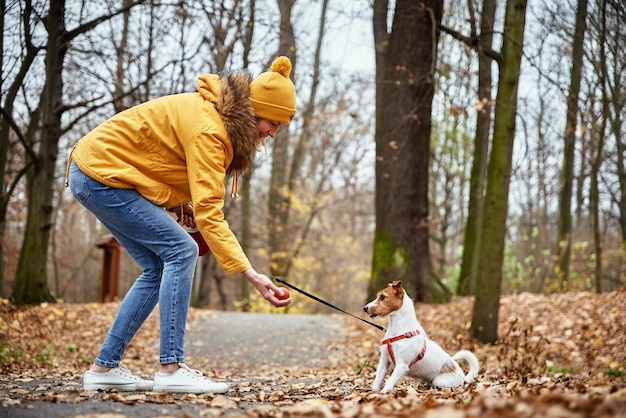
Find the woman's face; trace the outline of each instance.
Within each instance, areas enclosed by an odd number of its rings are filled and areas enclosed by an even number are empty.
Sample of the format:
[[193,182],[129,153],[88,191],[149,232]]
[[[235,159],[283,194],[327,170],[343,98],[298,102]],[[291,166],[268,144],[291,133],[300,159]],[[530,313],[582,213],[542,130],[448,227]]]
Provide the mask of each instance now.
[[273,122],[266,119],[259,119],[257,123],[257,129],[259,142],[265,146],[265,139],[269,136],[274,138],[278,130],[282,125],[281,123],[277,122]]

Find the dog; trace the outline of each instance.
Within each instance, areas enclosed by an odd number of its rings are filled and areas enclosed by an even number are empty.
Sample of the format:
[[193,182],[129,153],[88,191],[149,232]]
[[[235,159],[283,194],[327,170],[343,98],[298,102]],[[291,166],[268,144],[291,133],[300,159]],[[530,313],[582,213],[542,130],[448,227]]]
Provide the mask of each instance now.
[[[453,388],[474,381],[480,369],[479,361],[473,353],[467,350],[462,350],[451,356],[434,341],[429,339],[422,326],[417,319],[413,301],[403,289],[401,281],[394,281],[378,293],[376,299],[364,306],[364,311],[371,317],[389,317],[389,322],[380,349],[380,358],[376,371],[376,376],[372,387],[375,392],[379,390],[388,371],[390,365],[394,365],[393,372],[382,389],[382,393],[389,393],[405,374],[411,376],[425,384],[437,387]],[[469,370],[466,375],[457,361],[463,359],[469,363]]]

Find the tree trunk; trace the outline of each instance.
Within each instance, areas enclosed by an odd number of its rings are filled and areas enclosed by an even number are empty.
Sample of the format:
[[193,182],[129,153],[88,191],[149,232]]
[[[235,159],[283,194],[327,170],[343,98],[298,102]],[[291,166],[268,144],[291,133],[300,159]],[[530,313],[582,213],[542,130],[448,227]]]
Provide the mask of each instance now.
[[128,107],[124,104],[124,82],[126,75],[124,64],[126,60],[126,51],[128,42],[129,20],[131,11],[128,7],[132,2],[132,0],[122,0],[122,7],[127,10],[123,13],[123,23],[121,37],[119,45],[115,45],[117,62],[116,75],[114,90],[114,97],[113,104],[115,113],[119,113]]
[[576,18],[576,25],[573,43],[572,62],[570,84],[567,100],[566,126],[564,136],[564,151],[559,201],[558,246],[559,267],[557,274],[562,290],[566,290],[568,286],[572,238],[572,224],[571,203],[573,191],[574,166],[578,105],[578,99],[581,81],[583,58],[583,45],[586,28],[587,0],[579,0]]
[[[478,267],[479,248],[484,196],[484,188],[489,146],[492,106],[492,74],[491,69],[492,59],[481,53],[479,57],[478,82],[478,107],[475,138],[472,169],[471,173],[467,223],[465,232],[462,263],[457,290],[457,294],[463,296],[475,294],[476,274]],[[484,0],[480,21],[480,37],[479,44],[481,48],[492,49],[493,30],[496,8],[496,0]]]
[[[323,0],[322,3],[320,19],[318,29],[318,37],[316,45],[313,66],[314,69],[312,77],[309,96],[306,104],[301,114],[302,125],[303,127],[294,148],[290,166],[287,184],[287,189],[291,194],[295,191],[297,182],[299,181],[302,175],[302,165],[309,149],[309,144],[313,134],[311,127],[311,121],[315,114],[317,95],[320,78],[318,69],[322,66],[321,59],[326,23],[326,16],[329,0]],[[293,260],[302,244],[296,244],[287,256],[287,261],[285,270],[282,274],[288,276]],[[290,242],[304,243],[308,228],[305,227],[302,234],[298,240],[295,236],[290,236]],[[307,224],[309,226],[315,217],[316,211],[312,208]],[[287,199],[286,204],[288,213],[291,209],[291,201]],[[321,180],[318,186],[320,187],[324,184],[324,180]],[[322,189],[317,189],[320,193]]]
[[[600,23],[598,30],[600,55],[598,64],[600,71],[598,71],[598,81],[601,86],[602,96],[602,104],[601,127],[599,131],[593,129],[591,135],[591,161],[590,208],[592,217],[592,221],[595,253],[596,257],[595,268],[595,289],[597,293],[602,293],[603,260],[602,241],[600,229],[599,190],[599,174],[603,158],[603,153],[604,141],[610,113],[609,89],[607,87],[608,74],[606,50],[606,2],[603,2],[600,17]],[[592,121],[598,120],[592,116]]]
[[[590,185],[590,208],[592,220],[595,258],[594,274],[595,276],[595,289],[596,293],[602,293],[603,260],[602,258],[603,254],[602,237],[600,223],[599,194],[599,174],[602,163],[602,156],[604,145],[604,129],[600,132],[592,132],[594,138],[595,146],[591,148],[596,148],[591,162]],[[606,125],[606,116],[603,115],[603,129]]]
[[[50,4],[49,12],[46,18],[48,34],[48,40],[46,54],[46,80],[40,99],[41,128],[39,137],[35,138],[36,129],[28,129],[31,134],[31,145],[39,141],[39,146],[36,158],[26,176],[27,182],[28,209],[25,236],[18,263],[13,297],[15,304],[36,304],[46,301],[51,302],[55,300],[49,291],[47,269],[47,255],[52,225],[52,206],[55,175],[55,166],[58,153],[58,143],[61,132],[62,99],[63,85],[62,77],[63,69],[63,62],[67,49],[66,31],[64,22],[65,6],[64,0],[52,0]],[[31,121],[31,128],[39,127],[35,119]]]
[[[33,10],[29,2],[27,2],[23,12],[24,32],[26,49],[23,53],[23,58],[20,64],[19,70],[10,85],[5,85],[7,80],[0,80],[3,90],[6,89],[6,93],[5,100],[3,104],[3,111],[0,115],[0,183],[1,187],[0,216],[0,296],[8,297],[8,289],[4,289],[4,253],[3,248],[6,220],[6,215],[9,202],[11,198],[11,192],[16,184],[21,179],[22,173],[14,178],[12,185],[5,185],[5,177],[10,139],[11,128],[12,128],[10,119],[12,116],[15,100],[26,76],[38,53],[38,48],[31,42],[30,24],[31,14]],[[2,0],[2,10],[4,11],[6,7],[5,1]],[[16,132],[19,137],[20,132]],[[2,20],[5,14],[3,13]]]
[[[245,253],[248,254],[252,240],[252,211],[251,180],[254,173],[254,167],[242,178],[241,199],[241,246]],[[254,28],[255,4],[254,0],[249,1],[249,19],[242,37],[243,45],[243,68],[248,68],[249,64],[249,56],[251,49]],[[240,310],[245,311],[250,311],[250,294],[252,291],[252,287],[249,281],[242,275],[240,275],[239,288],[239,292]]]
[[[247,254],[251,246],[252,238],[252,230],[251,226],[252,214],[251,179],[254,171],[251,171],[244,176],[243,175],[241,191],[241,238],[240,240],[243,251]],[[240,275],[239,290],[238,298],[241,305],[238,307],[245,312],[250,310],[250,294],[252,290],[252,287],[249,281],[242,275]]]
[[476,296],[473,311],[471,334],[481,342],[492,343],[497,340],[499,302],[502,279],[502,271],[508,207],[508,195],[511,172],[517,108],[517,92],[520,72],[527,0],[508,0],[504,25],[505,30],[502,53],[503,61],[500,73],[494,118],[493,146],[489,163],[488,170],[481,240],[480,260],[481,274],[477,276]]
[[[1,189],[0,197],[4,201],[5,180],[6,164],[9,144],[8,137],[8,129],[9,125],[5,120],[4,114],[0,113],[0,136],[0,191]],[[0,216],[0,297],[5,297],[4,280],[4,258],[3,245],[5,228],[4,215]],[[5,26],[6,0],[0,0],[0,9],[2,13],[0,17],[0,29],[4,33]],[[4,79],[0,79],[0,91],[4,91],[5,87]],[[0,50],[4,51],[4,35],[0,40]],[[0,58],[0,69],[4,68],[4,53]],[[5,213],[4,204],[3,207],[2,213]],[[5,132],[3,136],[2,132]]]
[[[239,17],[243,15],[241,8],[241,2],[235,2],[227,7],[219,2],[210,2],[203,5],[203,11],[209,23],[207,31],[212,35],[206,37],[210,39],[211,51],[210,61],[214,63],[214,71],[219,74],[227,70],[226,66],[236,45],[241,42],[244,46],[243,56],[244,70],[248,65],[248,55],[250,51],[250,42],[254,25],[245,23]],[[198,260],[195,279],[198,283],[194,288],[192,296],[192,307],[208,306],[212,302],[211,297],[212,286],[215,286],[215,293],[218,297],[220,306],[226,307],[226,291],[224,287],[229,281],[224,279],[223,269],[216,263],[212,254],[208,254]],[[249,226],[249,215],[250,195],[249,186],[250,177],[247,172],[243,177],[241,192],[242,222],[241,228],[242,232],[241,239],[242,247],[246,253],[249,245],[249,237],[246,230]],[[241,293],[235,297],[243,299],[249,294],[250,288],[246,279],[242,275],[240,283]],[[236,211],[239,205],[225,204],[223,210],[226,218],[230,217],[230,212]],[[187,21],[185,9],[190,6],[185,3],[180,3],[182,24],[183,29]],[[252,1],[248,10],[249,16],[247,22],[254,22],[254,2]],[[180,47],[184,51],[185,34],[181,32]],[[185,79],[184,74],[181,74],[181,79]]]
[[[287,270],[288,262],[288,244],[289,232],[287,226],[289,215],[288,171],[289,161],[289,155],[288,151],[289,145],[289,132],[288,125],[280,130],[273,144],[271,177],[270,182],[268,216],[268,228],[270,252],[270,274],[277,276],[284,276]],[[291,20],[291,13],[295,0],[277,0],[280,12],[280,26],[278,55],[288,56],[292,63],[291,76],[294,80],[296,67],[295,44],[295,37]]]
[[[621,115],[625,113],[625,105],[623,95],[625,88],[623,78],[623,71],[615,70],[623,68],[623,46],[626,37],[623,30],[613,30],[609,28],[623,28],[622,22],[626,21],[626,9],[621,1],[602,0],[601,5],[603,9],[603,31],[608,31],[612,36],[608,42],[602,43],[605,56],[607,51],[611,53],[611,57],[601,62],[602,66],[611,63],[611,72],[605,67],[604,71],[607,76],[605,80],[605,86],[612,111],[604,116],[609,118],[612,133],[617,145],[617,173],[619,184],[619,193],[616,193],[616,200],[619,207],[619,222],[622,238],[622,252],[621,283],[626,283],[626,136],[623,132]],[[612,18],[610,22],[606,21],[608,17]]]
[[386,1],[376,0],[374,4],[374,26],[377,57],[376,184],[376,226],[372,267],[372,275],[368,292],[368,300],[389,281],[402,280],[407,291],[413,298],[420,301],[442,300],[446,295],[433,285],[432,266],[429,244],[428,176],[429,167],[432,99],[434,92],[433,75],[437,53],[438,29],[442,11],[442,0],[430,0],[420,3],[408,0],[398,0],[396,4],[391,32],[386,34]]
[[[55,177],[55,169],[59,148],[59,142],[62,131],[61,118],[64,111],[63,94],[63,65],[68,45],[73,38],[92,29],[100,23],[124,11],[123,9],[111,14],[98,17],[68,32],[65,27],[65,0],[51,0],[49,6],[48,14],[45,18],[45,27],[48,33],[45,61],[45,81],[37,108],[31,112],[31,119],[22,143],[27,151],[26,166],[26,192],[28,201],[25,234],[17,266],[13,296],[15,304],[35,304],[46,301],[54,301],[48,285],[47,264],[50,238],[53,225],[53,197]],[[25,34],[27,45],[30,44],[30,27],[25,23]],[[33,7],[28,3],[25,9],[29,10]],[[141,3],[137,0],[131,7]]]

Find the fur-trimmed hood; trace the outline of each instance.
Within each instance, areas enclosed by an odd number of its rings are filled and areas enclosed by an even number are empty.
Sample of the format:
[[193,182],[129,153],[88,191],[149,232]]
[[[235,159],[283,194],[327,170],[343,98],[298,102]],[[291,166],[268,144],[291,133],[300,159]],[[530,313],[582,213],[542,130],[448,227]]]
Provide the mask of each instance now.
[[213,103],[221,117],[226,131],[231,142],[234,152],[233,160],[227,170],[228,174],[243,172],[250,168],[258,148],[258,140],[256,115],[250,99],[250,87],[251,77],[246,73],[232,73],[219,76],[214,74],[203,75],[198,78],[198,91],[203,98]]

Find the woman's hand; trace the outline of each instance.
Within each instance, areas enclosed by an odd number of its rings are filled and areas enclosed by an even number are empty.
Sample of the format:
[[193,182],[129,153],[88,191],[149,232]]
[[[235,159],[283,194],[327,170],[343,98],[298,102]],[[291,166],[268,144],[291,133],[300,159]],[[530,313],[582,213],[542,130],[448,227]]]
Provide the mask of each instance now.
[[277,286],[265,275],[257,273],[253,268],[250,268],[242,273],[246,278],[266,300],[276,307],[284,307],[289,305],[293,301],[291,297],[284,299],[278,299],[274,294],[281,294],[282,290]]
[[183,212],[182,214],[183,218],[182,225],[186,226],[190,228],[196,228],[196,224],[194,214],[193,207],[190,203],[180,206],[168,209],[170,211],[175,213],[178,217],[179,223],[181,216],[181,207]]
[[195,228],[197,227],[194,214],[193,207],[191,204],[187,204],[183,205],[183,224],[188,227],[191,228]]

